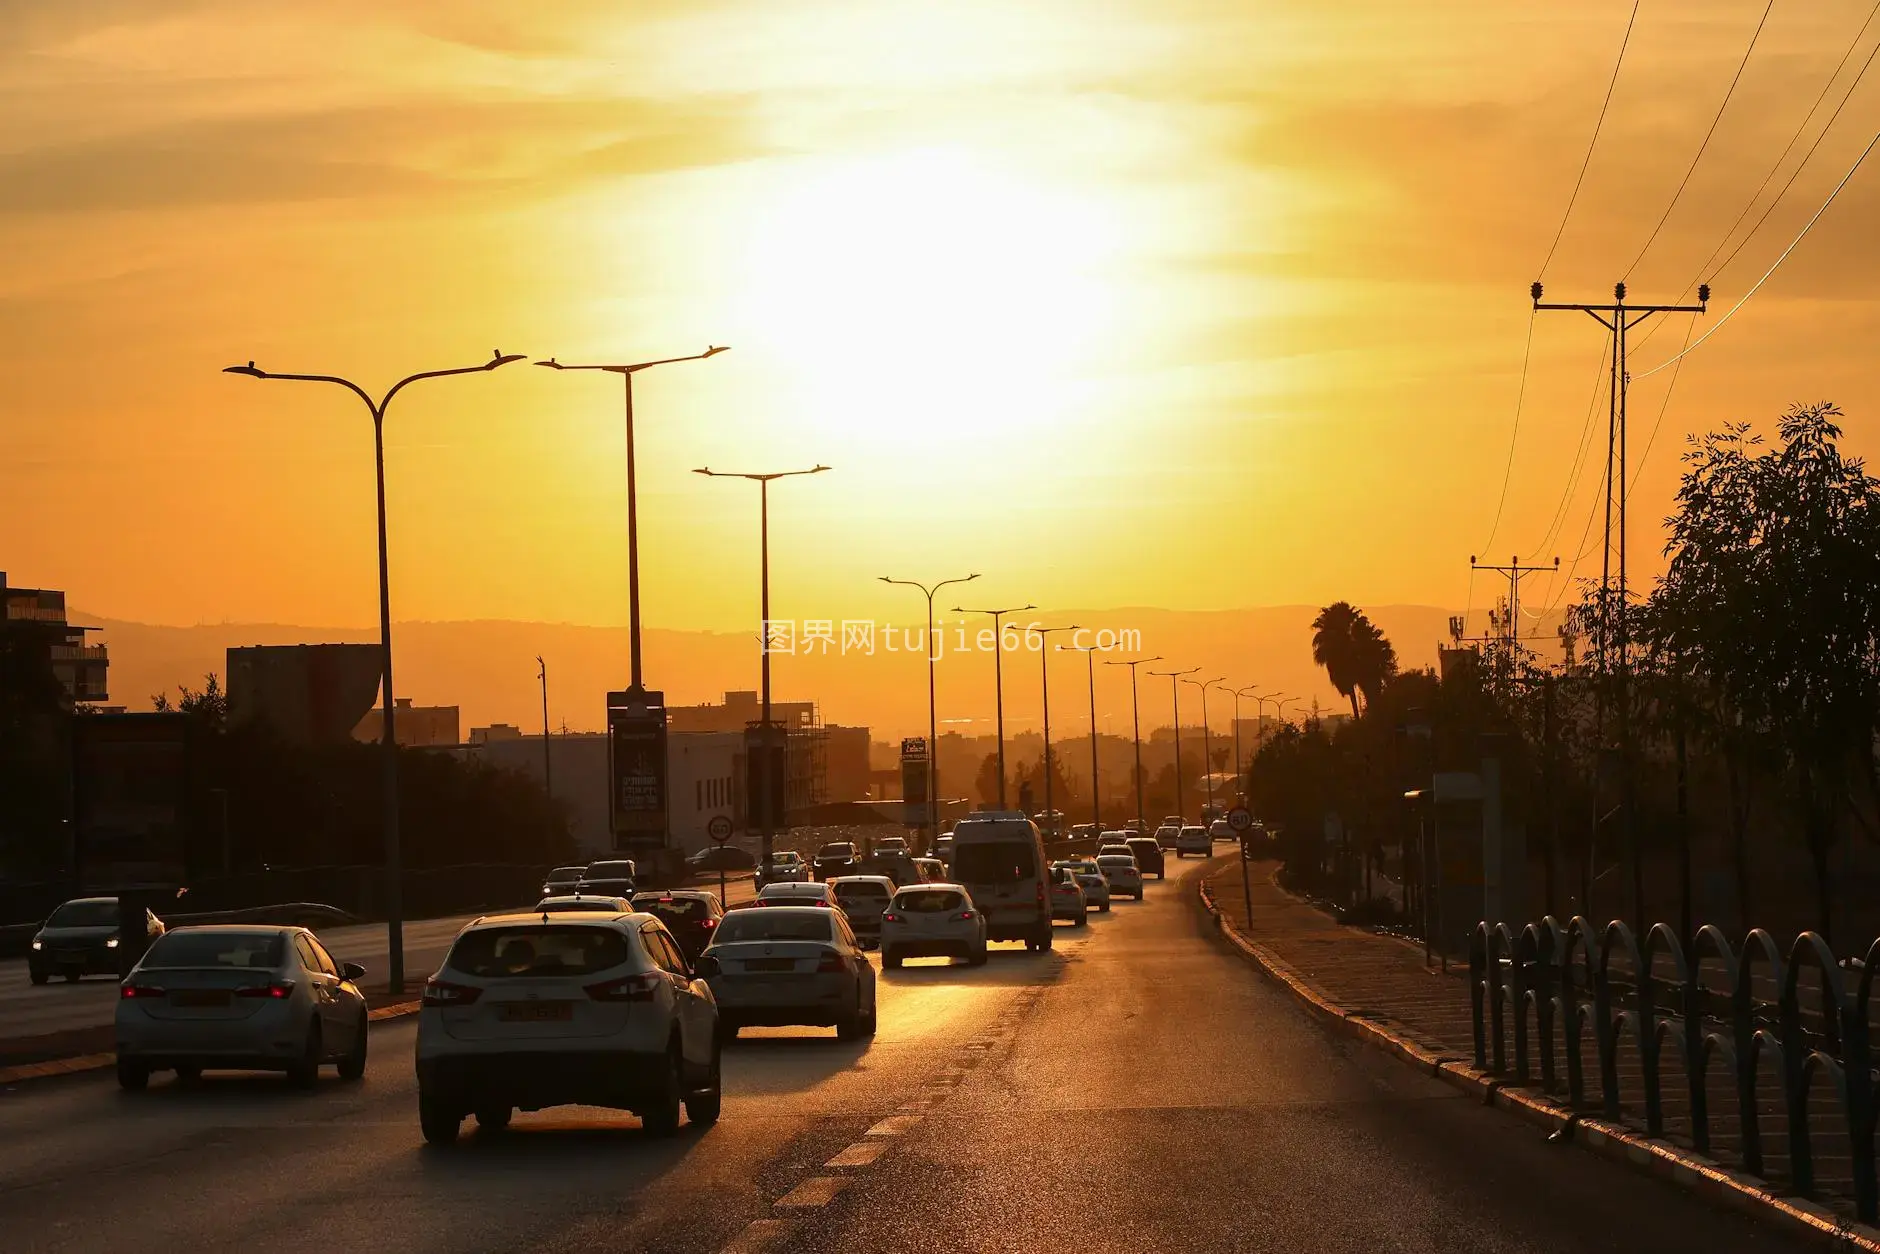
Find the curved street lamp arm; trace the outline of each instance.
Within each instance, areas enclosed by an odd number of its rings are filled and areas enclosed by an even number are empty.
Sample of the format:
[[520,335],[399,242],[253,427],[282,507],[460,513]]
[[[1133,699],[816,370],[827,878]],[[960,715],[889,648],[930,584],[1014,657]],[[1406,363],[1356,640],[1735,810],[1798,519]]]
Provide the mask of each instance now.
[[729,346],[709,346],[703,353],[635,363],[610,363],[576,364],[561,363],[553,357],[535,362],[536,365],[559,370],[584,370],[601,371],[622,374],[629,374],[659,365],[704,359],[729,350]]
[[224,368],[224,373],[242,374],[259,379],[272,380],[321,382],[339,385],[351,391],[364,402],[376,417],[381,409],[360,386],[350,380],[341,377],[320,374],[278,373],[257,369],[251,361],[247,366],[233,366]]
[[377,412],[382,416],[392,399],[404,388],[410,384],[422,380],[491,371],[523,358],[522,354],[504,354],[494,350],[490,361],[477,366],[451,368],[415,373],[400,380],[391,387],[377,406]]

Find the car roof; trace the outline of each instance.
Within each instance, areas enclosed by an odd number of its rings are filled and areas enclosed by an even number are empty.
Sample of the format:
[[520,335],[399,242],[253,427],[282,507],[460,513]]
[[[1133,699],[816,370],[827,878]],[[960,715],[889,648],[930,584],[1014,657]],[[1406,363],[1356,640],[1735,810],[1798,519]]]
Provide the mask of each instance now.
[[709,891],[696,889],[665,889],[661,890],[647,890],[635,893],[631,901],[676,899],[693,900],[712,900],[715,895]]
[[590,901],[597,902],[607,902],[621,899],[615,894],[551,894],[543,897],[537,903],[538,907],[543,904],[550,903],[580,903]]
[[295,934],[308,931],[302,927],[291,925],[245,924],[199,924],[168,928],[166,935],[192,933],[245,934],[251,935],[264,934]]
[[1108,854],[1100,854],[1096,860],[1101,863],[1107,860],[1118,861],[1125,859],[1132,861],[1134,860],[1134,854],[1125,854],[1112,853]]
[[61,905],[86,904],[115,904],[119,899],[115,896],[89,896],[73,898],[61,903]]
[[765,885],[760,894],[775,891],[780,894],[802,895],[815,893],[826,889],[826,882],[812,881],[795,881]]
[[951,881],[932,881],[906,885],[898,887],[895,891],[897,896],[906,893],[917,892],[936,889],[944,889],[965,892],[965,886]]
[[[552,924],[556,926],[634,921],[651,917],[633,913],[625,913],[602,909],[589,912],[583,911],[556,912]],[[465,926],[464,931],[535,924],[540,925],[548,922],[541,911],[527,911],[481,916]]]
[[895,883],[890,877],[877,875],[863,874],[830,877],[825,883],[834,885],[848,883],[865,883],[877,885],[885,885],[892,891],[895,887]]

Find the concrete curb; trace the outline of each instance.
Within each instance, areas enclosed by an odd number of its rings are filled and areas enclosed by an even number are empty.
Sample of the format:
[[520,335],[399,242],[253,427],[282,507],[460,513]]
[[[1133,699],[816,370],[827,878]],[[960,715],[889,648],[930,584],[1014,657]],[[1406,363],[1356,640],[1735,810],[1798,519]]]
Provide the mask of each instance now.
[[[30,1080],[50,1078],[115,1067],[116,1053],[97,1053],[0,1068],[0,1086],[8,1086]],[[414,1014],[421,1008],[419,1001],[406,1001],[369,1009],[368,1020],[373,1024]]]
[[1284,986],[1308,1008],[1344,1034],[1384,1051],[1489,1105],[1503,1109],[1594,1154],[1663,1179],[1722,1207],[1763,1219],[1795,1235],[1811,1238],[1824,1249],[1880,1254],[1880,1229],[1848,1221],[1827,1206],[1806,1199],[1776,1195],[1766,1182],[1693,1153],[1604,1120],[1578,1115],[1552,1099],[1516,1088],[1511,1081],[1474,1069],[1471,1057],[1448,1052],[1442,1043],[1416,1039],[1410,1028],[1377,1014],[1351,1011],[1335,1003],[1270,950],[1245,936],[1215,901],[1203,873],[1198,890],[1199,903],[1212,916],[1224,939],[1265,975]]

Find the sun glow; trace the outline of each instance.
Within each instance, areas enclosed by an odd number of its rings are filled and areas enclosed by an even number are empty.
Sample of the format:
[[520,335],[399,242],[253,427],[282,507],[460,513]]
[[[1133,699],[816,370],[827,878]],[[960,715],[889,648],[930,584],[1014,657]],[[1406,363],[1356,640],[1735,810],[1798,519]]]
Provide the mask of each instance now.
[[746,241],[738,322],[750,326],[788,384],[803,422],[851,441],[885,441],[897,449],[932,448],[998,432],[1004,439],[1037,434],[1064,420],[1117,318],[1111,269],[1120,255],[1121,225],[1100,196],[1053,187],[954,149],[920,149],[793,170],[790,185],[764,206]]

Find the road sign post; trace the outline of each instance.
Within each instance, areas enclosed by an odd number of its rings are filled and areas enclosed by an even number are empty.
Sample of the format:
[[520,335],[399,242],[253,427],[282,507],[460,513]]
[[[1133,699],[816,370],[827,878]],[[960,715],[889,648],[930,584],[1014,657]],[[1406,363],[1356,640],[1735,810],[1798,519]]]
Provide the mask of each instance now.
[[[733,826],[731,819],[724,815],[716,815],[708,822],[708,835],[721,851],[732,834]],[[720,902],[721,908],[728,896],[726,866],[724,859],[719,857]]]
[[1247,925],[1250,931],[1253,924],[1249,860],[1249,851],[1246,841],[1246,835],[1252,826],[1253,820],[1250,810],[1244,806],[1235,806],[1227,813],[1226,820],[1230,830],[1236,833],[1243,881],[1243,893]]

